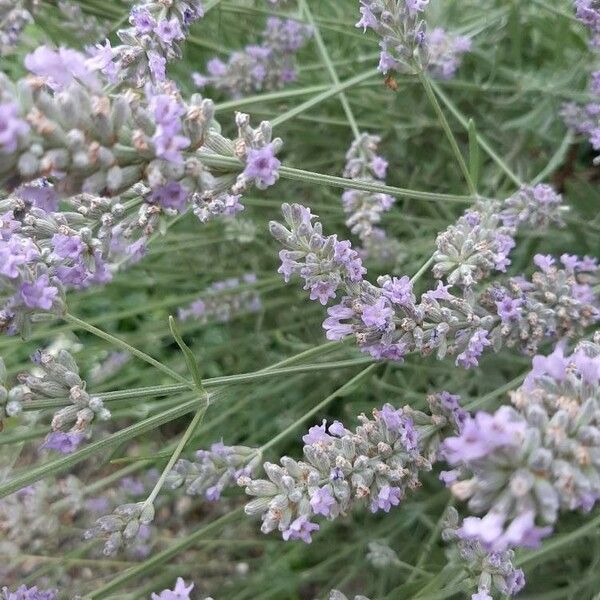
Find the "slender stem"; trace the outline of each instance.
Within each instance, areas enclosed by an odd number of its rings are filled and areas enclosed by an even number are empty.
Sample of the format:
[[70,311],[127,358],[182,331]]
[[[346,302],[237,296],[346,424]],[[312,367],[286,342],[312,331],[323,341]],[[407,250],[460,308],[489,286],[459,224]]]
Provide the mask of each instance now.
[[[280,166],[279,175],[284,179],[310,183],[330,185],[334,187],[346,189],[353,189],[371,192],[388,194],[392,196],[409,198],[430,201],[465,203],[471,203],[476,196],[466,196],[419,191],[391,186],[384,185],[379,183],[345,178],[308,171],[287,166]],[[208,166],[240,169],[244,166],[236,157],[207,153],[200,156],[202,162]]]
[[[208,388],[226,385],[246,383],[286,375],[299,374],[327,370],[334,370],[372,363],[372,358],[356,358],[346,360],[288,367],[266,371],[260,371],[235,375],[211,378],[203,380],[203,385]],[[104,402],[111,402],[143,397],[162,396],[180,393],[190,388],[186,383],[161,386],[151,386],[98,394],[93,394]],[[46,399],[27,403],[24,410],[37,410],[67,406],[72,403],[65,399]]]
[[432,254],[424,263],[413,276],[410,281],[413,284],[419,280],[422,276],[428,269],[434,261],[434,258]]
[[[319,51],[331,78],[334,84],[338,87],[340,86],[340,81],[318,27],[314,19],[306,0],[300,0],[300,8],[303,9],[308,21],[312,27],[314,38],[317,44]],[[339,91],[339,98],[352,130],[355,138],[357,139],[361,136],[356,120],[344,91]]]
[[[488,155],[505,173],[515,184],[519,186],[523,185],[522,181],[506,163],[493,149],[481,134],[477,133],[476,137],[480,146]],[[430,84],[435,93],[442,101],[448,109],[464,128],[468,130],[468,120],[458,109],[441,89],[436,82],[430,80]]]
[[132,346],[126,342],[68,313],[61,317],[66,321],[99,337],[128,352],[153,366],[164,373],[168,375],[172,378],[184,384],[191,389],[195,389],[194,384],[165,365],[143,352]]
[[378,69],[372,69],[331,87],[327,90],[317,95],[294,108],[282,114],[271,121],[271,126],[276,127],[311,108],[349,88],[356,86],[358,84],[379,74]]
[[197,411],[173,452],[168,462],[151,492],[144,503],[148,506],[152,504],[161,490],[168,475],[183,451],[187,443],[193,435],[196,429],[201,422],[207,410],[209,403],[209,398],[207,394],[204,394],[205,404],[197,410]]
[[441,126],[446,135],[456,159],[466,181],[469,191],[471,195],[476,195],[477,191],[466,163],[463,157],[455,137],[450,127],[442,109],[438,101],[428,77],[422,70],[417,70],[417,75],[423,86],[426,94],[437,116]]

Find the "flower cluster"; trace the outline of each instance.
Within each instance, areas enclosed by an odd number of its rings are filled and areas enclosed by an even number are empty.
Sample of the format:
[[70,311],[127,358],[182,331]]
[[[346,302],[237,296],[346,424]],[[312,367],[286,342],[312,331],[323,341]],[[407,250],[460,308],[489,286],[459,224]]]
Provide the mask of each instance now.
[[[525,352],[534,353],[543,339],[577,335],[599,319],[598,300],[591,285],[597,280],[597,266],[593,260],[567,255],[560,257],[565,268],[558,268],[551,257],[536,256],[536,264],[540,269],[529,281],[521,277],[510,279],[505,285],[495,284],[476,295],[469,288],[453,295],[440,280],[435,289],[424,292],[418,305],[409,278],[384,276],[378,278],[376,286],[361,278],[366,271],[348,241],[339,242],[335,235],[323,236],[321,223],[312,223],[313,216],[308,209],[299,205],[282,205],[282,211],[289,229],[276,222],[270,224],[271,234],[287,248],[279,252],[282,264],[279,270],[287,282],[292,274],[298,274],[305,280],[305,289],[311,289],[311,298],[327,304],[341,286],[345,293],[340,302],[328,309],[328,317],[323,323],[328,339],[337,340],[353,334],[360,348],[378,359],[401,360],[406,353],[416,351],[425,356],[435,352],[440,359],[447,355],[456,355],[456,364],[466,368],[477,366],[479,357],[486,347],[518,346]],[[466,232],[472,229],[467,216],[463,218]]]
[[29,23],[33,22],[32,10],[36,8],[37,4],[35,0],[31,1],[27,0],[0,0],[0,57],[8,54],[18,43],[24,29]]
[[[600,151],[600,71],[593,71],[589,80],[588,91],[594,100],[584,104],[578,104],[573,102],[565,103],[562,108],[561,114],[567,126],[575,132],[586,136],[595,151]],[[576,17],[589,28],[592,35],[591,42],[591,48],[597,53],[600,49],[600,6],[597,0],[575,0]],[[600,162],[600,157],[595,157],[594,163]]]
[[167,480],[167,486],[174,489],[184,486],[186,494],[204,496],[208,501],[217,502],[226,488],[236,485],[240,478],[250,477],[260,461],[260,457],[256,450],[243,446],[226,446],[221,442],[211,444],[210,450],[197,450],[195,461],[180,459],[169,474]]
[[462,539],[477,541],[486,551],[501,552],[516,546],[535,547],[543,537],[551,533],[560,511],[591,510],[600,497],[600,343],[582,342],[571,355],[565,355],[560,344],[550,356],[534,356],[531,370],[522,386],[511,395],[514,407],[503,406],[492,414],[480,412],[466,420],[460,434],[446,439],[442,447],[443,456],[454,469],[443,474],[443,478],[456,498],[468,501],[469,510],[481,517],[467,517],[455,534]]
[[278,89],[296,79],[295,55],[305,44],[311,35],[311,28],[291,19],[282,20],[276,17],[269,17],[259,45],[247,45],[243,50],[232,53],[226,63],[216,57],[207,62],[207,74],[193,73],[194,83],[201,88],[210,86],[223,91],[234,98],[241,97],[261,91]]
[[508,256],[515,245],[514,237],[520,226],[544,228],[554,224],[561,224],[562,197],[549,186],[542,184],[534,186],[524,186],[513,195],[503,202],[493,201],[479,201],[460,218],[437,237],[436,244],[437,248],[433,256],[434,260],[433,273],[436,278],[445,278],[451,286],[471,287],[489,275],[493,270],[505,272],[510,263]]
[[157,2],[153,0],[144,0],[133,6],[129,19],[130,27],[118,31],[117,35],[123,43],[113,48],[107,39],[103,45],[99,44],[90,51],[92,57],[88,64],[102,72],[110,83],[125,82],[136,87],[141,87],[149,80],[155,83],[165,82],[166,78],[166,62],[172,60],[181,58],[181,43],[185,38],[191,24],[205,14],[200,0],[172,0],[168,2]]
[[188,587],[182,577],[178,577],[175,586],[173,590],[168,590],[166,589],[159,593],[151,593],[151,600],[190,600],[190,593],[194,587],[194,583],[190,583]]
[[84,539],[100,538],[105,540],[103,551],[104,556],[111,556],[123,548],[137,542],[139,538],[147,535],[147,526],[154,520],[155,509],[153,504],[145,502],[139,502],[120,505],[110,514],[98,518],[95,525],[84,532]]
[[472,43],[470,38],[466,36],[450,34],[441,27],[438,27],[426,33],[427,68],[436,77],[443,79],[451,79],[455,74],[460,65],[462,55],[470,51]]
[[[388,238],[384,230],[376,225],[381,221],[382,214],[390,209],[395,201],[394,197],[381,193],[374,193],[356,190],[345,190],[342,196],[343,209],[347,216],[346,224],[352,233],[358,236],[363,246],[358,251],[363,258],[385,263],[394,263],[397,259],[400,252],[400,245],[396,240]],[[374,182],[384,182],[388,163],[383,157],[377,154],[377,147],[380,140],[379,136],[362,133],[359,138],[354,141],[346,154],[346,165],[343,175],[347,178],[361,181]]]
[[260,296],[255,290],[236,291],[241,285],[256,283],[256,276],[250,272],[239,278],[232,278],[214,283],[209,286],[206,294],[194,301],[187,307],[179,309],[178,316],[180,320],[186,320],[193,319],[205,323],[213,321],[226,322],[239,315],[258,312],[263,308]]
[[304,289],[310,290],[310,298],[326,305],[330,299],[335,298],[337,289],[345,281],[359,283],[366,271],[357,252],[352,249],[349,241],[339,241],[335,235],[324,236],[320,222],[312,223],[314,217],[308,208],[296,204],[290,205],[285,202],[282,206],[282,212],[289,229],[277,222],[270,222],[270,233],[288,249],[280,250],[279,256],[282,262],[279,271],[287,283],[293,274],[299,274],[305,282]]
[[[105,408],[101,399],[88,394],[85,381],[80,378],[77,364],[69,352],[63,349],[54,355],[38,350],[31,358],[37,368],[34,372],[18,374],[20,384],[11,389],[7,397],[14,398],[12,402],[22,403],[27,401],[50,398],[67,399],[72,403],[58,410],[52,418],[52,430],[42,447],[65,453],[71,453],[83,440],[89,434],[92,422],[96,419],[107,420],[111,415],[109,410]],[[37,370],[41,375],[35,374]],[[69,431],[64,430],[70,426]]]
[[[85,487],[77,477],[70,475],[65,478],[40,481],[0,500],[0,521],[2,528],[2,538],[0,542],[0,550],[4,556],[16,556],[22,553],[51,554],[56,552],[61,543],[60,532],[65,522],[73,520],[84,508],[84,500],[83,496]],[[12,565],[3,563],[0,567],[0,579],[4,582],[10,579],[10,570]]]
[[[264,468],[268,479],[247,480],[245,493],[257,497],[245,506],[248,515],[262,514],[262,533],[268,533],[278,528],[284,540],[300,540],[311,543],[311,533],[320,527],[311,520],[320,515],[332,520],[346,513],[356,505],[367,501],[372,512],[387,511],[398,505],[406,492],[419,486],[419,473],[430,469],[438,445],[437,432],[449,424],[446,419],[443,423],[410,408],[398,409],[387,403],[381,410],[374,410],[372,420],[362,414],[357,418],[361,424],[353,431],[348,430],[338,421],[311,427],[304,437],[304,461],[297,461],[289,457],[280,458],[281,466],[266,462]],[[451,425],[449,430],[457,430]]]
[[[269,173],[262,176],[237,175],[226,171],[215,176],[202,161],[204,155],[217,153],[236,157],[254,164],[253,150],[264,150],[267,146],[274,155],[281,146],[280,140],[271,142],[268,124],[263,123],[257,131],[250,129],[247,115],[237,114],[240,139],[233,142],[220,135],[213,120],[214,108],[212,101],[195,94],[187,104],[172,84],[146,89],[145,97],[137,98],[129,93],[109,95],[94,87],[94,80],[81,82],[90,73],[75,60],[71,65],[71,71],[62,63],[73,60],[70,55],[40,47],[30,57],[29,66],[58,90],[54,92],[30,79],[24,79],[14,86],[4,77],[0,90],[0,152],[4,154],[0,172],[0,184],[10,187],[50,174],[54,176],[57,192],[67,196],[83,192],[114,197],[141,183],[145,189],[138,190],[146,198],[144,218],[149,222],[161,208],[182,211],[187,201],[198,202],[207,207],[227,193],[239,194],[254,180],[260,188],[275,183],[272,172],[278,165],[272,156]],[[71,73],[76,64],[77,82]]]
[[57,4],[61,27],[77,38],[83,41],[96,40],[104,38],[110,30],[110,24],[108,21],[100,20],[89,14],[85,14],[78,3],[69,0],[59,0]]
[[449,554],[452,562],[462,563],[477,587],[477,592],[471,596],[471,600],[492,600],[492,593],[497,592],[502,595],[514,596],[522,590],[525,584],[524,572],[520,569],[516,569],[512,561],[515,553],[511,550],[497,551],[488,551],[478,540],[466,539],[460,533],[458,512],[452,506],[446,513],[442,538],[452,544]]
[[379,70],[383,73],[394,71],[411,70],[417,65],[426,65],[426,27],[422,15],[430,0],[360,0],[360,8],[361,18],[355,26],[364,30],[370,28],[381,37],[380,45],[381,49],[379,66]]
[[57,597],[57,590],[42,590],[35,586],[29,588],[25,585],[22,585],[13,592],[9,591],[7,587],[2,587],[2,600],[55,600]]
[[574,0],[574,3],[576,11],[576,17],[591,30],[592,36],[592,47],[596,48],[600,47],[600,5],[597,0]]

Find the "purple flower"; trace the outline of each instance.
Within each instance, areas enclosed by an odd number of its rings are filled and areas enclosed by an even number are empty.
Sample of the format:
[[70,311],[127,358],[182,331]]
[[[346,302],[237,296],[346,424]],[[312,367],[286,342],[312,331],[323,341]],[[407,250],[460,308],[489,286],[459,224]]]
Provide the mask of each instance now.
[[20,296],[27,307],[32,308],[39,308],[45,310],[50,310],[54,300],[58,293],[58,289],[50,284],[48,275],[44,274],[32,283],[26,282],[21,285],[20,292]]
[[217,58],[211,58],[207,63],[207,70],[210,75],[214,77],[222,77],[226,75],[227,71],[227,65],[221,60]]
[[491,345],[491,342],[488,338],[488,331],[481,329],[477,329],[468,341],[467,348],[456,357],[456,365],[465,368],[469,368],[478,366],[478,359],[481,355],[485,347]]
[[591,357],[582,351],[577,351],[571,358],[577,369],[583,381],[591,386],[596,386],[600,381],[600,356]]
[[335,298],[336,294],[335,293],[338,286],[336,282],[324,280],[326,281],[319,281],[315,282],[310,285],[310,300],[318,300],[322,305],[326,305],[330,299]]
[[20,272],[18,267],[39,258],[39,251],[30,239],[22,237],[17,235],[10,238],[6,241],[0,240],[0,274],[12,279],[18,278]]
[[336,505],[336,501],[332,495],[328,487],[324,486],[315,490],[311,496],[310,503],[313,513],[322,515],[326,517],[330,516],[332,512],[332,508]]
[[271,143],[259,149],[250,149],[247,154],[246,161],[246,166],[243,173],[248,179],[254,180],[258,187],[268,187],[274,184],[278,178],[278,170],[281,163],[275,156],[275,150],[272,143]]
[[452,299],[452,295],[447,290],[452,286],[448,285],[443,285],[442,281],[438,281],[437,286],[435,290],[431,290],[422,295],[423,297],[431,300],[448,300]]
[[365,30],[370,27],[375,31],[379,23],[370,8],[367,0],[361,0],[361,8],[360,6],[361,19],[354,25],[358,28],[363,28],[363,33],[367,31]]
[[384,295],[392,301],[395,304],[406,307],[414,306],[415,298],[412,292],[412,283],[407,275],[400,278],[394,277],[385,281],[382,286]]
[[16,190],[16,195],[22,199],[36,207],[48,212],[54,212],[58,210],[59,199],[52,185],[45,179],[40,179],[32,184],[22,186]]
[[162,158],[167,161],[175,163],[182,163],[182,158],[181,151],[189,146],[190,141],[187,137],[176,134],[160,125],[159,124],[153,137],[157,157]]
[[14,219],[13,211],[9,211],[3,214],[0,214],[0,240],[7,241],[12,238],[12,234],[19,231],[21,226],[20,222]]
[[388,161],[387,161],[382,157],[377,155],[373,159],[370,164],[371,169],[377,178],[381,179],[385,178],[388,165]]
[[328,428],[328,432],[332,435],[338,437],[343,437],[348,432],[341,422],[335,420]]
[[22,585],[13,592],[11,593],[7,587],[2,587],[2,600],[55,600],[57,597],[57,590],[41,590],[36,586],[27,589],[26,585]]
[[406,0],[406,5],[410,14],[414,16],[419,12],[423,12],[427,6],[430,0]]
[[542,539],[552,533],[552,527],[548,526],[539,528],[534,525],[534,515],[533,511],[528,511],[517,516],[510,524],[498,544],[500,550],[512,547],[516,547],[535,548],[540,546]]
[[154,29],[154,31],[162,43],[168,46],[170,46],[174,40],[184,39],[184,36],[179,21],[174,17],[169,20],[163,20],[158,23]]
[[388,52],[384,50],[380,54],[380,60],[378,66],[378,70],[382,73],[386,74],[389,70],[397,70],[400,64],[397,60],[392,57]]
[[517,418],[511,407],[503,406],[493,414],[480,411],[476,415],[465,420],[459,436],[453,436],[446,438],[442,445],[443,456],[450,465],[455,465],[480,459],[494,452],[499,447],[513,447],[518,448],[522,441],[527,424],[522,420]]
[[48,85],[55,90],[62,90],[75,79],[93,88],[99,85],[96,75],[89,69],[84,55],[72,49],[66,48],[60,48],[56,51],[46,46],[40,46],[33,52],[27,55],[24,62],[27,69],[45,80]]
[[533,260],[534,264],[543,271],[547,272],[551,269],[555,262],[554,258],[550,255],[546,255],[536,254]]
[[506,323],[519,318],[519,310],[522,304],[522,299],[513,299],[506,295],[501,301],[496,302],[497,312],[503,323]]
[[69,454],[75,451],[83,440],[84,437],[82,433],[74,432],[64,432],[58,431],[50,433],[40,448],[41,449],[47,449],[56,451],[63,454]]
[[80,237],[60,234],[55,234],[52,238],[53,249],[55,255],[61,258],[67,258],[78,259],[84,251],[86,247]]
[[305,434],[302,438],[303,442],[307,445],[312,445],[321,442],[327,442],[332,439],[326,432],[326,420],[324,419],[321,425],[316,425],[309,428],[308,434]]
[[445,471],[445,470],[440,472],[439,477],[440,481],[442,481],[446,487],[450,486],[458,480],[460,476],[460,472],[454,468],[453,470]]
[[323,327],[326,331],[326,337],[330,340],[339,340],[348,335],[352,335],[353,329],[351,324],[340,323],[340,319],[349,319],[355,316],[354,310],[343,305],[339,304],[328,308],[327,313],[330,316],[324,320]]
[[352,249],[351,243],[347,240],[338,241],[336,238],[334,244],[334,259],[340,266],[344,267],[351,281],[357,282],[362,280],[363,275],[368,271],[362,266],[362,262],[357,252]]
[[8,154],[14,152],[17,148],[20,138],[26,136],[29,131],[29,127],[27,123],[18,117],[18,107],[16,103],[12,102],[0,104],[0,152]]
[[180,212],[184,210],[188,194],[186,190],[177,182],[171,181],[166,184],[153,189],[151,193],[151,197],[153,201],[158,203],[165,208],[170,208],[175,209]]
[[129,20],[130,22],[139,34],[150,34],[156,26],[156,22],[148,10],[138,5],[132,8]]
[[456,532],[460,539],[473,540],[478,540],[486,549],[492,549],[501,537],[503,533],[503,527],[505,519],[504,515],[497,513],[489,513],[482,518],[476,517],[468,517],[464,519],[462,525]]
[[190,600],[190,594],[195,585],[192,582],[188,587],[182,577],[178,577],[174,589],[170,590],[165,589],[158,594],[152,592],[151,600]]
[[406,420],[402,409],[395,409],[390,403],[386,403],[379,412],[379,416],[384,422],[388,429],[393,432],[399,432],[402,427],[403,427]]
[[311,522],[305,516],[301,516],[291,522],[288,528],[282,532],[282,536],[285,541],[292,540],[301,540],[306,543],[311,543],[312,541],[311,533],[320,529],[319,525]]
[[148,63],[151,74],[155,81],[161,82],[165,81],[166,77],[166,59],[157,53],[152,51],[148,53]]
[[541,376],[548,375],[559,382],[565,380],[569,359],[565,357],[562,345],[558,344],[552,353],[548,356],[536,355],[532,360],[532,370],[526,379],[531,380]]
[[379,329],[387,329],[393,317],[394,313],[392,309],[387,303],[385,298],[380,298],[372,305],[364,305],[362,311],[361,318],[364,324],[368,327],[375,327]]
[[402,494],[401,488],[397,487],[392,487],[388,485],[383,485],[379,491],[377,497],[372,499],[371,506],[371,511],[376,512],[382,510],[387,513],[392,508],[390,507],[399,505]]

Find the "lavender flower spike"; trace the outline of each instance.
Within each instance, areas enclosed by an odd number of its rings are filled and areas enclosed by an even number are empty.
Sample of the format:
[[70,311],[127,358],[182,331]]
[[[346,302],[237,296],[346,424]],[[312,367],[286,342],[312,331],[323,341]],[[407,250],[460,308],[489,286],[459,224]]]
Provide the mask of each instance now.
[[600,467],[594,458],[600,451],[600,343],[582,342],[570,356],[564,356],[561,345],[548,357],[534,356],[532,370],[521,387],[511,395],[514,407],[503,406],[492,415],[481,412],[466,421],[459,436],[447,438],[442,447],[443,456],[455,469],[455,477],[447,479],[453,494],[462,500],[468,500],[469,509],[483,518],[467,517],[456,533],[461,539],[479,542],[487,551],[500,552],[515,546],[535,547],[551,532],[560,512],[576,510],[590,511],[600,498]]
[[361,414],[358,419],[361,424],[353,433],[338,422],[312,427],[304,438],[304,460],[296,461],[288,457],[281,458],[280,465],[265,462],[264,467],[268,479],[246,479],[246,494],[256,497],[245,506],[248,515],[262,514],[262,531],[266,534],[278,528],[285,540],[301,540],[310,544],[312,532],[319,527],[310,520],[320,516],[332,520],[346,513],[357,504],[368,503],[372,512],[387,511],[399,504],[406,492],[419,486],[419,472],[431,469],[431,463],[436,457],[441,437],[451,431],[457,431],[453,410],[442,407],[433,396],[430,403],[434,417],[406,407],[398,410],[388,403],[380,410],[374,410],[372,420]]

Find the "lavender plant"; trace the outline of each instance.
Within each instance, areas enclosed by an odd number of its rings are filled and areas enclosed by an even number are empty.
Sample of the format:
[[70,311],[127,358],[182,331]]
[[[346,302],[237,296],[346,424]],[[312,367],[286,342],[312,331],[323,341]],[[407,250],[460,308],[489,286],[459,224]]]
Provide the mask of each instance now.
[[446,598],[501,599],[523,592],[540,599],[595,597],[600,585],[595,559],[598,522],[597,417],[599,366],[598,196],[596,171],[584,138],[595,144],[598,7],[591,1],[515,3],[467,0],[279,1],[212,0],[0,2],[0,332],[0,409],[0,597],[14,599],[187,598]]

